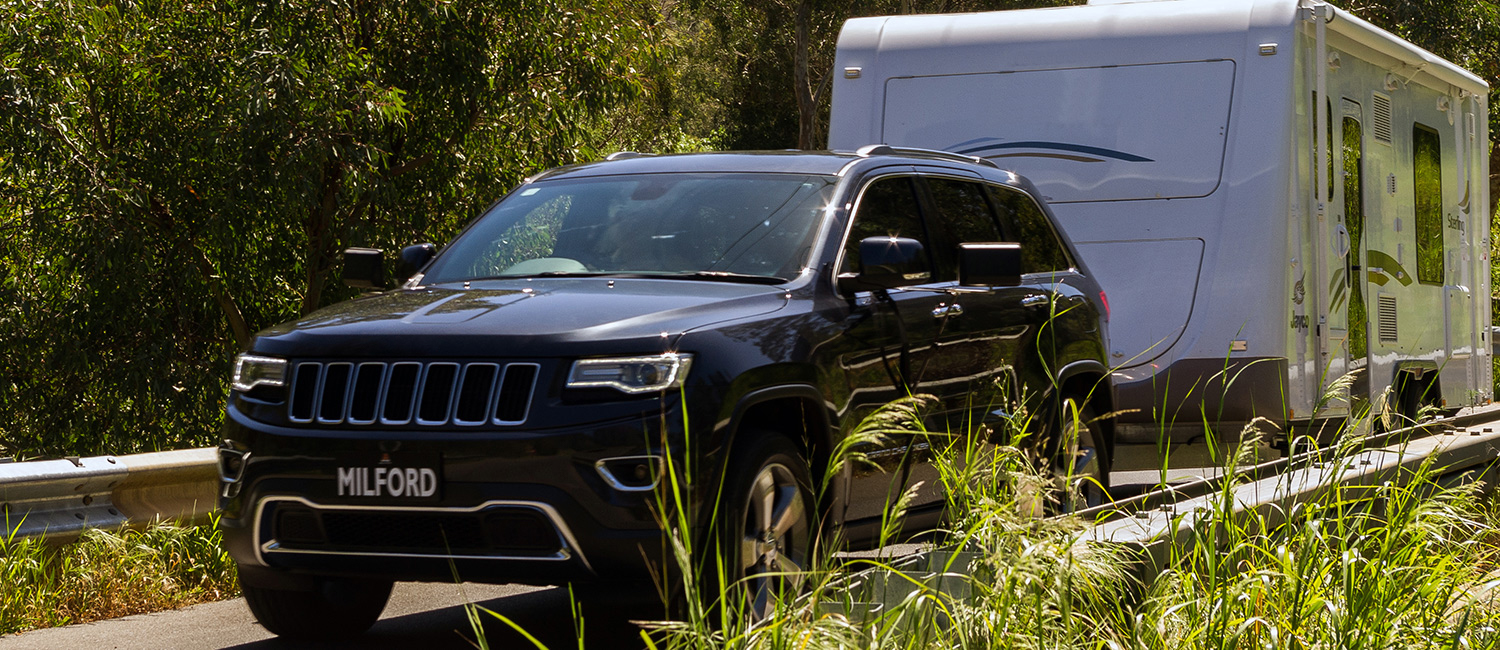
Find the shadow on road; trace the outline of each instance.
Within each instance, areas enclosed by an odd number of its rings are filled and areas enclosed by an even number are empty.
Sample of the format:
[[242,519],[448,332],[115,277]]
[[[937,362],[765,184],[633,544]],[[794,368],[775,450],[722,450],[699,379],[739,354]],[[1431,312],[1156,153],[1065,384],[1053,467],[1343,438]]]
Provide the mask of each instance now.
[[[567,588],[552,588],[480,601],[478,605],[505,616],[547,648],[554,650],[578,648],[644,648],[638,626],[630,622],[631,618],[651,617],[652,609],[648,607],[624,607],[617,603],[595,608],[601,610],[594,614],[587,605],[584,610],[583,644],[579,642]],[[463,606],[450,606],[427,611],[382,619],[363,635],[339,643],[310,643],[273,638],[229,647],[247,650],[274,650],[352,648],[419,648],[423,650],[470,649],[479,647]],[[530,648],[535,646],[503,621],[481,610],[479,616],[490,648]]]

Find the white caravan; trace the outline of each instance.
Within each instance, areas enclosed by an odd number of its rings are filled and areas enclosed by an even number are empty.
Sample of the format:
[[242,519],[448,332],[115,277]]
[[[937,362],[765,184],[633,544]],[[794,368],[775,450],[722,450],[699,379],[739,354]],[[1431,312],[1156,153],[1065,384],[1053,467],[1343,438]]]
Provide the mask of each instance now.
[[[1117,436],[1126,443],[1201,435],[1207,422],[1231,437],[1255,415],[1293,426],[1340,417],[1393,391],[1391,405],[1410,415],[1423,403],[1451,409],[1491,400],[1487,84],[1478,77],[1339,9],[1317,0],[1162,0],[1126,3],[1093,1],[1089,6],[966,14],[861,18],[847,22],[838,41],[829,140],[831,149],[852,149],[870,143],[937,149],[983,157],[1030,178],[1041,190],[1106,290],[1113,311],[1110,326],[1119,408],[1139,410],[1117,419]],[[1351,394],[1324,403],[1332,381],[1354,370]]]

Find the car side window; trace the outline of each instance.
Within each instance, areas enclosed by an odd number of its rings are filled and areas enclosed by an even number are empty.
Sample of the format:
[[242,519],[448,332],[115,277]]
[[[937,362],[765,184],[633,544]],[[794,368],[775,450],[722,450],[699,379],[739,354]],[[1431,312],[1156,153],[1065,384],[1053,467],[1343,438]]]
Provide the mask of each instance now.
[[955,281],[958,277],[958,245],[969,242],[996,242],[1002,240],[995,217],[986,198],[983,186],[977,183],[947,178],[926,178],[927,184],[937,213],[928,225],[933,234],[933,255],[937,265],[933,275],[934,281]]
[[919,209],[911,177],[891,177],[876,180],[865,189],[856,207],[852,226],[844,246],[844,258],[840,274],[857,274],[860,268],[859,242],[870,237],[897,237],[913,239],[922,243],[931,258],[931,248],[921,222]]
[[999,212],[1009,239],[1022,243],[1022,273],[1037,273],[1066,271],[1073,268],[1074,264],[1059,239],[1049,220],[1033,198],[1023,192],[1009,188],[994,186],[987,186],[994,204]]

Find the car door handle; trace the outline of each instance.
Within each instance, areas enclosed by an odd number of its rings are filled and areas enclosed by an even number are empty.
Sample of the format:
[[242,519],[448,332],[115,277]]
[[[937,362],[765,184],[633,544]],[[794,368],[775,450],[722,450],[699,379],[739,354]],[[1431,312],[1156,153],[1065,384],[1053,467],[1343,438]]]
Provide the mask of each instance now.
[[1043,294],[1032,294],[1021,299],[1020,304],[1025,307],[1040,307],[1048,304],[1048,297]]
[[962,315],[963,309],[961,305],[956,303],[949,305],[941,305],[932,310],[932,314],[934,318],[943,318]]

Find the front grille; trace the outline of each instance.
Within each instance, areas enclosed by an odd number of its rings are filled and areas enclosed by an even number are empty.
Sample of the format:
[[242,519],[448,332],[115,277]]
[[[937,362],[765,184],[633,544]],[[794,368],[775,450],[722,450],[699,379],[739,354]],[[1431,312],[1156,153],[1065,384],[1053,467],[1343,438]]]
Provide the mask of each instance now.
[[327,425],[416,425],[424,427],[444,426],[519,425],[526,421],[540,367],[535,363],[451,362],[383,362],[307,361],[297,363],[292,373],[291,399],[288,404],[288,419],[293,423]]
[[417,511],[316,508],[285,504],[278,505],[269,520],[274,522],[269,536],[280,550],[326,552],[517,557],[553,558],[565,552],[559,531],[542,512],[528,507],[498,506],[476,511]]

